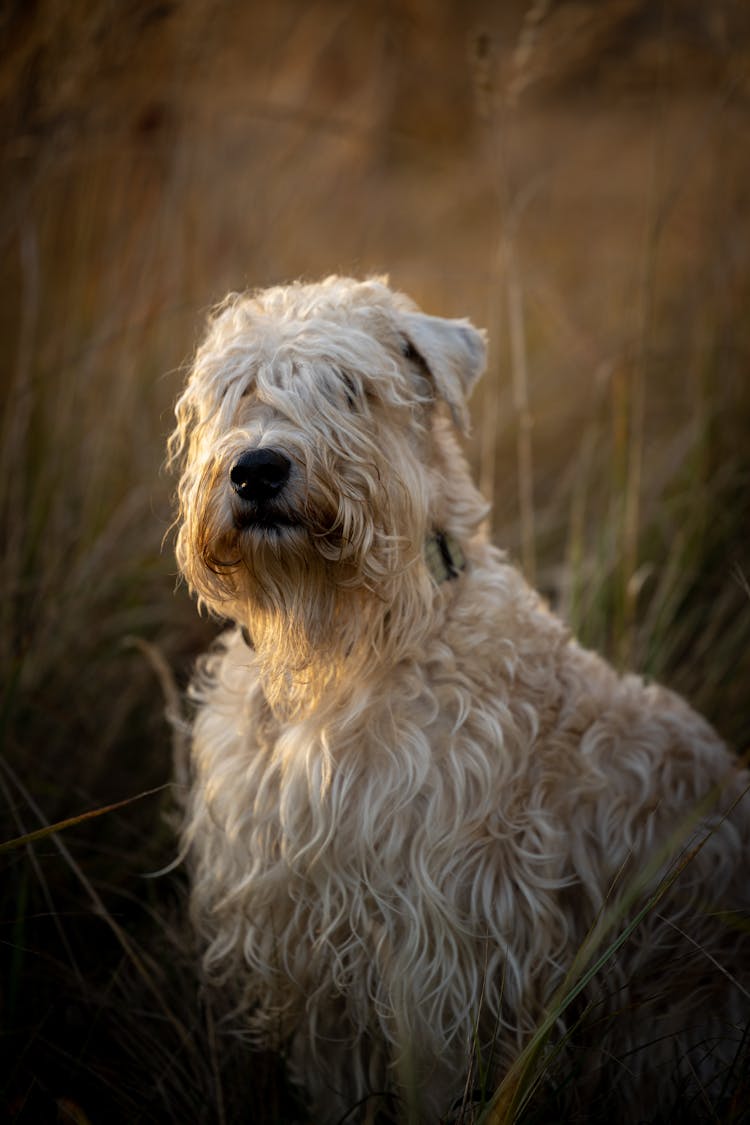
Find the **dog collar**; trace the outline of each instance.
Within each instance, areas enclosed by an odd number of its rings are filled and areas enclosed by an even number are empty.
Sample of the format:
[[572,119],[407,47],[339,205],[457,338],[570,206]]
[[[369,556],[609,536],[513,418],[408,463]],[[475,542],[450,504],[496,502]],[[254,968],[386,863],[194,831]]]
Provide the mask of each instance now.
[[432,576],[438,584],[450,579],[456,578],[465,567],[465,558],[459,542],[449,533],[441,531],[436,531],[426,539],[424,551],[425,561]]

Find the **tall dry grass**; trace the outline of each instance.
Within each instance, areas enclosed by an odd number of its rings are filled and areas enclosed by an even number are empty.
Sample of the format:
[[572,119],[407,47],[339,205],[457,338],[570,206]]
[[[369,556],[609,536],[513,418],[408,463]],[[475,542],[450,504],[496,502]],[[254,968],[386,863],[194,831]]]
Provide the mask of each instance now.
[[[697,94],[677,69],[645,67],[643,43],[615,21],[595,23],[591,48],[565,53],[561,9],[547,4],[470,7],[462,14],[405,4],[386,23],[365,5],[356,12],[327,1],[306,17],[284,3],[265,13],[198,2],[184,10],[157,5],[111,19],[84,1],[11,15],[5,21],[3,258],[0,632],[2,840],[17,840],[66,818],[65,833],[37,836],[2,852],[2,1111],[17,1121],[237,1121],[251,1103],[267,1122],[300,1119],[277,1060],[251,1055],[196,980],[180,875],[145,877],[172,860],[170,741],[159,682],[132,637],[159,648],[181,685],[213,631],[175,587],[174,564],[160,543],[172,516],[161,464],[171,408],[204,309],[227,289],[303,274],[384,270],[432,311],[471,316],[491,329],[491,369],[477,395],[471,459],[494,506],[492,533],[525,567],[588,644],[685,692],[741,750],[750,744],[748,576],[750,261],[741,140],[748,128],[740,74],[747,39],[728,45],[726,71],[708,71]],[[645,86],[620,94],[589,74],[586,59],[617,35]],[[130,802],[89,820],[77,815],[122,801]]]

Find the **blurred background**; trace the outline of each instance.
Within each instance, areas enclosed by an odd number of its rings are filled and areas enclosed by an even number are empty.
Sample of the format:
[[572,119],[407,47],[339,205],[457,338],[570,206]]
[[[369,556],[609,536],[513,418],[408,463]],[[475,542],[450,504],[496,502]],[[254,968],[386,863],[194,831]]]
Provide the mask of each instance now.
[[[161,468],[173,405],[208,309],[228,291],[323,275],[385,273],[430,313],[468,317],[491,332],[490,367],[472,402],[474,429],[466,451],[493,509],[491,532],[589,645],[684,692],[741,752],[750,746],[750,13],[744,0],[177,0],[7,0],[0,11],[1,285],[0,772],[0,876],[0,1116],[23,1122],[302,1121],[275,1059],[247,1054],[195,980],[181,873],[147,877],[173,860],[171,743],[159,657],[182,689],[195,656],[216,632],[178,587],[169,536],[174,483]],[[12,843],[49,824],[128,799],[129,803],[52,836]]]

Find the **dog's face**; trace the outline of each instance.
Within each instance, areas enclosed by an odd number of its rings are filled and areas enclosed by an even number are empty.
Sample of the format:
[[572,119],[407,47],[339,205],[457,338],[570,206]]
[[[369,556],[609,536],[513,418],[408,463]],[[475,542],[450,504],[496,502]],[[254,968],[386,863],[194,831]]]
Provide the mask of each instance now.
[[299,596],[322,598],[322,591],[366,589],[383,593],[388,581],[414,566],[422,552],[425,536],[438,516],[434,499],[447,491],[435,476],[447,472],[436,449],[436,402],[444,401],[459,428],[466,424],[466,395],[484,367],[484,340],[468,322],[427,317],[380,281],[357,282],[333,277],[318,285],[295,285],[228,300],[212,320],[177,408],[178,425],[170,441],[173,458],[182,460],[177,554],[181,569],[200,599],[217,613],[244,621],[256,611],[290,610]]

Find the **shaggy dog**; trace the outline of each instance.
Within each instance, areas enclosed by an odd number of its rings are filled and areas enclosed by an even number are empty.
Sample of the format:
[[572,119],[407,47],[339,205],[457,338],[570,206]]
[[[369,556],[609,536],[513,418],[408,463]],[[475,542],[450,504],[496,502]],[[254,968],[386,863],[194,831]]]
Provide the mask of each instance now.
[[429,317],[380,280],[333,279],[229,297],[213,316],[178,406],[170,456],[181,465],[177,554],[181,570],[202,606],[234,623],[200,662],[192,687],[191,782],[182,837],[191,864],[193,917],[205,945],[205,968],[235,999],[258,1040],[284,1048],[317,1122],[360,1119],[372,1094],[390,1092],[396,1114],[431,1122],[456,1112],[472,1071],[500,1081],[541,1027],[548,1072],[571,1089],[568,1114],[590,1114],[606,1091],[624,1121],[669,1105],[680,1090],[684,1105],[724,1089],[748,1013],[748,938],[740,916],[748,907],[748,777],[705,721],[670,691],[614,672],[601,658],[583,649],[480,531],[487,507],[473,485],[454,431],[467,429],[466,397],[485,366],[484,337],[466,321]]

